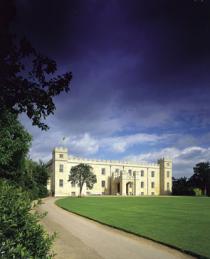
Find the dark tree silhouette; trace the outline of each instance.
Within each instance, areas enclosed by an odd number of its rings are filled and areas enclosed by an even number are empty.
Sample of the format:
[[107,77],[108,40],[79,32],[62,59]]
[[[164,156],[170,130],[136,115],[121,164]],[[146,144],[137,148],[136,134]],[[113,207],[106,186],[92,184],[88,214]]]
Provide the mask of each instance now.
[[203,195],[210,195],[210,163],[208,162],[203,162],[196,164],[194,168],[193,167],[194,173],[191,177],[189,181],[193,186],[201,189]]
[[15,2],[12,0],[2,0],[0,3],[0,111],[6,110],[17,114],[25,112],[32,121],[33,125],[37,126],[46,131],[48,127],[43,121],[47,116],[54,113],[55,107],[53,100],[54,97],[64,91],[67,92],[70,90],[70,82],[72,78],[71,72],[68,72],[61,75],[56,75],[57,66],[55,61],[38,52],[30,43],[26,38],[18,39],[18,37],[10,32],[12,21],[15,15]]
[[194,190],[193,192],[193,188],[190,183],[186,177],[176,178],[173,177],[172,194],[175,195],[195,195]]

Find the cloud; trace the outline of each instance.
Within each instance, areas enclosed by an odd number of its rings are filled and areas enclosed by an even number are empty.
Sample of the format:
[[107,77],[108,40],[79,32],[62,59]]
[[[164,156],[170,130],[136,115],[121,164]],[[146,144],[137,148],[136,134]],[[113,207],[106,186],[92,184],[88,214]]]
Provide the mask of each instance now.
[[[130,148],[140,144],[156,145],[161,142],[166,141],[170,138],[171,135],[161,135],[140,133],[127,135],[118,137],[119,136],[111,137],[96,137],[87,132],[83,134],[76,134],[78,135],[68,134],[68,135],[61,131],[51,130],[47,132],[43,132],[40,136],[35,138],[30,152],[32,157],[36,160],[40,158],[44,159],[49,158],[49,154],[55,146],[63,146],[68,147],[71,154],[77,155],[90,156],[96,154],[96,155],[100,154],[100,150],[107,150],[110,154],[115,153],[119,154],[126,152]],[[44,155],[45,151],[47,153]]]
[[139,134],[128,135],[119,137],[115,137],[105,138],[101,140],[102,145],[103,145],[109,149],[113,152],[120,152],[120,153],[124,152],[129,148],[136,145],[143,143],[156,144],[156,143],[168,138],[170,136],[166,135],[159,135],[153,134],[137,133]]
[[158,159],[163,157],[172,159],[173,161],[173,175],[176,177],[184,176],[184,175],[188,177],[192,175],[193,173],[193,167],[198,163],[204,161],[208,161],[210,158],[210,147],[206,147],[206,148],[198,146],[190,146],[192,147],[182,148],[184,149],[179,149],[175,147],[169,147],[161,149],[162,150],[152,152],[144,153],[137,155],[131,155],[124,157],[125,160],[136,161],[134,162],[148,161],[153,162],[158,160]]
[[92,137],[87,133],[85,133],[85,134],[79,137],[75,136],[71,138],[70,136],[69,138],[68,145],[74,152],[79,153],[91,154],[95,154],[98,150],[99,148],[99,144],[97,140]]

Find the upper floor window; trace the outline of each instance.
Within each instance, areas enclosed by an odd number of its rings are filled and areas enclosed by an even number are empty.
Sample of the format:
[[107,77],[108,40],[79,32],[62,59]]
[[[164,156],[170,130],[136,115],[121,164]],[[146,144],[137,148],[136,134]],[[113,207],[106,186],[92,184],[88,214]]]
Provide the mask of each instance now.
[[59,172],[63,172],[64,171],[64,167],[63,164],[60,164],[59,167]]
[[155,172],[153,170],[151,173],[151,177],[154,177],[155,176]]
[[167,172],[167,177],[171,176],[170,175],[170,172],[168,170]]
[[153,182],[151,182],[151,188],[155,188],[155,183]]
[[141,170],[141,177],[145,176],[144,175],[144,170]]
[[105,187],[105,181],[103,179],[101,182],[101,186],[104,187]]
[[101,170],[101,174],[104,175],[106,174],[105,168],[102,168]]
[[63,187],[63,179],[59,179],[59,187]]
[[141,182],[141,188],[144,188],[144,182]]
[[117,172],[115,173],[119,173],[119,169],[114,170]]
[[63,158],[63,154],[59,154],[59,158]]
[[132,170],[130,169],[129,168],[128,172],[131,177],[132,174]]

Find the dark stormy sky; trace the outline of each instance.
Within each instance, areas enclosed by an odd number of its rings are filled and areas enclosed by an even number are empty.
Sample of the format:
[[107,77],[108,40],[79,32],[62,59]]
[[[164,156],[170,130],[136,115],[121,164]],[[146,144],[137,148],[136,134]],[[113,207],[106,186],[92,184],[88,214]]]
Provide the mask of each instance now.
[[62,0],[58,1],[46,0],[18,0],[17,13],[15,24],[18,34],[27,36],[36,48],[57,61],[60,73],[71,70],[73,74],[72,87],[70,94],[63,94],[55,99],[57,109],[55,114],[47,120],[51,130],[44,132],[31,126],[31,122],[23,116],[22,121],[33,135],[33,142],[31,150],[31,157],[35,159],[50,159],[52,147],[64,145],[69,148],[69,153],[73,155],[106,159],[120,159],[155,162],[159,158],[164,156],[174,159],[174,176],[192,175],[192,166],[197,162],[210,160],[210,25],[210,0],[107,0]]

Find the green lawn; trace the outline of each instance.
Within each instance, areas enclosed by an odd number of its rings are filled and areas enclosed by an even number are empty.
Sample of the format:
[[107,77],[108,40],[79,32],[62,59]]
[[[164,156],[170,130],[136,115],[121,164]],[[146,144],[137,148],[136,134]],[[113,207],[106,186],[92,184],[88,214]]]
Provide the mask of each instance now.
[[210,198],[200,197],[91,197],[83,198],[69,197],[56,201],[56,204],[61,207],[68,210],[93,219],[106,224],[146,237],[177,247],[186,251],[190,251],[203,256],[210,258]]

